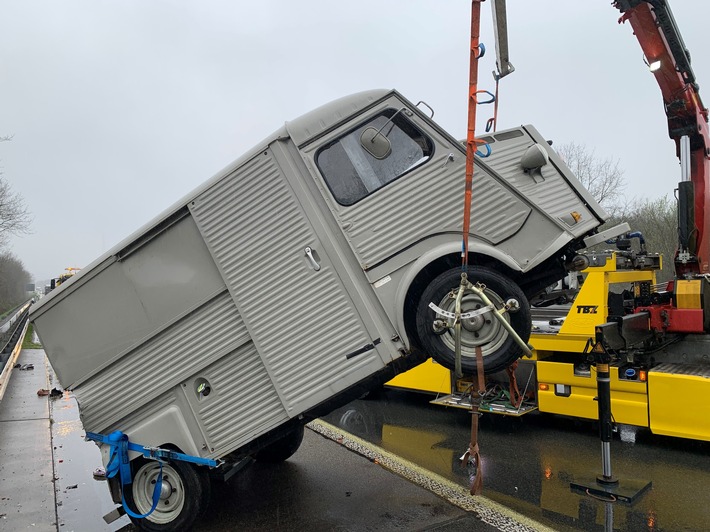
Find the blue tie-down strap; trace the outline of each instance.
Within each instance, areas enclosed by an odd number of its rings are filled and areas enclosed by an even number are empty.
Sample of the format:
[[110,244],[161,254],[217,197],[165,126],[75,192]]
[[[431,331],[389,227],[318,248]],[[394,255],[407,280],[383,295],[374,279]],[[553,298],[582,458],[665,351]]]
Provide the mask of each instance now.
[[[220,463],[216,460],[193,456],[166,449],[138,445],[130,441],[127,435],[120,431],[115,431],[107,436],[102,434],[87,432],[86,439],[96,441],[110,446],[110,454],[108,463],[106,467],[106,478],[112,478],[118,475],[121,483],[122,505],[129,516],[139,519],[147,517],[155,510],[159,501],[162,481],[162,465],[165,460],[179,460],[216,468]],[[145,458],[157,460],[160,466],[160,470],[156,482],[152,499],[152,508],[145,514],[138,514],[129,508],[123,495],[125,486],[133,483],[128,451],[134,451],[142,454]]]

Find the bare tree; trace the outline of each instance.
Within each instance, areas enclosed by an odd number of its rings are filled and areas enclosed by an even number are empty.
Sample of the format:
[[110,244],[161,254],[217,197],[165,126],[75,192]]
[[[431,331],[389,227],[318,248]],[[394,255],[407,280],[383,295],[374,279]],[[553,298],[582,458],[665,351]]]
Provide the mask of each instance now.
[[619,161],[611,158],[599,158],[592,149],[591,151],[582,145],[571,142],[557,147],[556,151],[595,199],[611,214],[616,214],[622,206],[624,199],[623,192],[626,186],[623,169],[622,171]]
[[[611,158],[601,159],[584,146],[572,142],[556,147],[556,151],[591,194],[610,214],[610,218],[601,228],[611,227],[622,222],[628,222],[632,231],[641,233],[645,241],[647,252],[660,253],[663,257],[663,268],[656,278],[662,282],[672,279],[674,275],[674,257],[678,241],[677,230],[677,205],[674,200],[666,196],[656,199],[639,199],[627,200],[623,193],[626,186],[623,171],[618,160]],[[600,249],[608,248],[607,244],[602,243],[594,247]]]
[[[31,220],[30,214],[21,195],[13,191],[10,185],[0,171],[0,247],[6,245],[11,235],[25,234],[29,232]],[[0,142],[8,141],[12,140],[12,136],[0,137]]]
[[8,252],[0,253],[0,311],[9,309],[22,302],[26,297],[26,286],[30,281],[30,275],[24,268],[23,264],[15,256]]
[[31,220],[30,215],[21,196],[17,193],[13,192],[8,182],[0,175],[0,247],[5,245],[11,235],[25,234],[29,232]]

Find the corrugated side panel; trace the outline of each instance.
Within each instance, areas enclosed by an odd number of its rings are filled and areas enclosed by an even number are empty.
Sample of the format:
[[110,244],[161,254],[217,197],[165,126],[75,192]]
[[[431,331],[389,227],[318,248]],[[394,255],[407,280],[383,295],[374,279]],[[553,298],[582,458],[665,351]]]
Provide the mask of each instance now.
[[[444,158],[428,164],[382,189],[347,209],[346,220],[352,222],[352,227],[347,233],[363,265],[367,267],[387,258],[395,251],[410,245],[431,234],[433,230],[440,232],[461,232],[464,185],[464,174],[452,168],[453,162],[442,169]],[[496,244],[513,235],[522,227],[531,209],[478,168],[474,176],[471,227],[475,234],[492,243]]]
[[542,168],[542,175],[544,179],[541,183],[537,183],[532,176],[524,174],[521,170],[520,160],[528,148],[535,143],[526,133],[522,136],[491,144],[492,155],[483,161],[509,182],[547,214],[556,218],[566,216],[574,209],[584,216],[582,222],[570,228],[576,235],[580,235],[599,224],[561,174],[554,167],[551,163]]
[[208,380],[212,388],[210,395],[198,402],[197,413],[206,433],[211,446],[215,448],[215,454],[219,456],[223,450],[231,450],[251,440],[254,436],[265,432],[288,419],[282,404],[273,386],[253,343],[250,342],[207,368],[200,375]]
[[229,294],[225,291],[185,317],[161,331],[73,390],[82,409],[82,419],[86,431],[100,432],[178,384],[187,376],[195,373],[249,340],[249,336]]
[[[270,153],[265,153],[248,162],[233,175],[218,184],[197,199],[190,207],[234,297],[239,311],[247,323],[255,343],[290,414],[294,415],[345,387],[348,377],[355,378],[362,367],[372,363],[377,354],[373,350],[346,361],[344,355],[371,342],[337,276],[324,254],[316,236]],[[321,270],[316,272],[308,263],[303,251],[308,245],[321,255]]]

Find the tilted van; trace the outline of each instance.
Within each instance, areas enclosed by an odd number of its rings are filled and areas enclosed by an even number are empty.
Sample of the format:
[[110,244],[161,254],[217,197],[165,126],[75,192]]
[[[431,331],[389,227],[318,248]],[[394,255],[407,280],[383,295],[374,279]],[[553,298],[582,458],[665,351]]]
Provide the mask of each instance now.
[[[451,368],[455,341],[449,324],[428,305],[454,311],[449,293],[460,284],[465,147],[395,90],[374,90],[339,99],[292,121],[34,305],[31,318],[61,384],[75,393],[86,432],[106,435],[119,431],[138,445],[172,450],[157,481],[161,463],[129,450],[131,482],[114,478],[109,482],[116,503],[123,499],[137,514],[149,513],[158,483],[160,503],[147,518],[135,518],[137,525],[150,530],[183,530],[207,504],[210,485],[207,468],[178,456],[196,457],[224,469],[248,456],[266,460],[284,460],[298,448],[306,421],[327,412],[430,356]],[[528,299],[565,275],[585,237],[594,233],[607,216],[533,126],[525,126],[487,135],[490,157],[477,158],[473,184],[469,280],[479,283],[496,307],[516,302],[504,316],[525,341],[531,331]],[[475,368],[473,347],[482,345],[486,372],[503,369],[520,355],[520,349],[502,325],[484,312],[464,321],[461,340],[464,369]],[[468,293],[461,310],[481,308],[478,298]],[[111,445],[101,444],[108,464]]]

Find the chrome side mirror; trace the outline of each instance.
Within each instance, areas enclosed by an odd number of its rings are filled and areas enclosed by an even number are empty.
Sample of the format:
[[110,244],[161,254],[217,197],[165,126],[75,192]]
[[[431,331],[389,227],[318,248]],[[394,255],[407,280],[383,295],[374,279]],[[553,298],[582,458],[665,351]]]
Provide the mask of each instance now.
[[362,132],[360,140],[361,146],[372,156],[377,159],[384,159],[390,155],[391,151],[391,144],[388,138],[374,127],[368,127]]

